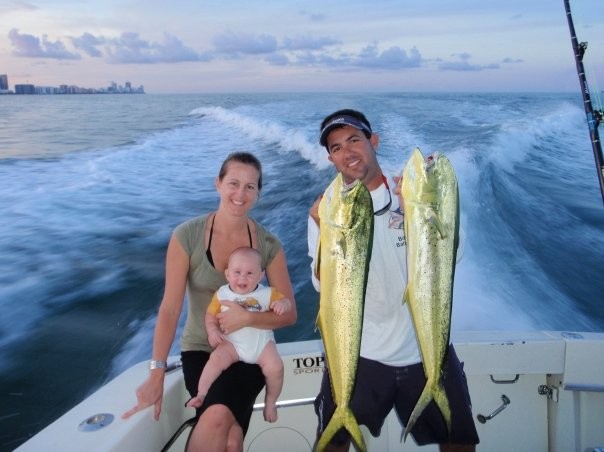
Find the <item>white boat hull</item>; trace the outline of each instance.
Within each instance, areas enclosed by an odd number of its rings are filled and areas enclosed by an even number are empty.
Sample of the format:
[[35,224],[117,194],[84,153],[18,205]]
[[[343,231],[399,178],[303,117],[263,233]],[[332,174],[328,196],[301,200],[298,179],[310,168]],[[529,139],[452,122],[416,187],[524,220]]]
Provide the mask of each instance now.
[[[480,414],[486,419],[509,399],[509,404],[484,423],[476,422],[481,442],[476,449],[490,452],[505,451],[596,451],[604,446],[604,334],[596,333],[526,332],[466,332],[455,334],[453,339],[458,355],[465,365],[475,418]],[[17,451],[160,451],[184,422],[193,416],[193,410],[183,407],[188,398],[180,369],[166,375],[164,403],[160,422],[153,421],[151,407],[125,421],[119,416],[133,405],[135,389],[147,375],[147,362],[141,362],[124,372],[18,448]],[[259,408],[253,415],[244,446],[244,451],[255,452],[271,450],[310,451],[315,440],[317,423],[312,402],[318,390],[323,370],[323,354],[320,341],[279,344],[285,367],[285,385],[280,399],[279,420],[273,424],[266,423]],[[402,428],[395,413],[391,412],[378,438],[374,438],[363,428],[369,451],[420,450],[410,436],[404,444],[400,442]],[[114,415],[113,421],[96,431],[81,431],[93,430],[104,413]],[[188,432],[184,431],[169,450],[183,450]],[[421,451],[439,450],[436,446],[424,446]],[[258,403],[264,399],[260,393]]]

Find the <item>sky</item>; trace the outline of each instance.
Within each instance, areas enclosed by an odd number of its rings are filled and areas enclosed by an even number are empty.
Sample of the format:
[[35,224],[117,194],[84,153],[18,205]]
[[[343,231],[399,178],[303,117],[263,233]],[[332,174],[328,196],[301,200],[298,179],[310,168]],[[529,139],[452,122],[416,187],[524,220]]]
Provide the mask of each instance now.
[[[563,0],[320,0],[297,1],[277,0],[65,0],[0,0],[0,74],[8,74],[9,87],[25,82],[39,86],[75,85],[87,88],[106,88],[110,83],[143,85],[147,93],[398,91],[467,92],[574,92],[579,86]],[[604,89],[604,7],[601,0],[574,0],[571,4],[578,40],[589,42],[585,61],[592,91]]]

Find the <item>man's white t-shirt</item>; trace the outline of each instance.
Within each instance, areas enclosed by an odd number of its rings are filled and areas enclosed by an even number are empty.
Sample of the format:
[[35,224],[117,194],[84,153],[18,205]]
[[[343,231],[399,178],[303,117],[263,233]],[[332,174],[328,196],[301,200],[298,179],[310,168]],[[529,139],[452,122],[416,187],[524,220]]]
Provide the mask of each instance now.
[[[398,197],[391,193],[392,205],[383,215],[374,215],[374,225],[372,255],[370,262],[365,301],[360,356],[392,366],[405,366],[420,362],[421,358],[411,317],[407,304],[402,301],[407,282],[406,247],[403,224],[403,217],[399,209]],[[311,270],[313,285],[320,292],[320,283],[315,274],[315,264],[320,231],[314,220],[309,216],[308,223],[308,239],[309,255],[312,259]],[[371,192],[374,210],[378,212],[390,199],[387,186],[383,184]],[[325,192],[324,196],[330,197],[331,193]]]

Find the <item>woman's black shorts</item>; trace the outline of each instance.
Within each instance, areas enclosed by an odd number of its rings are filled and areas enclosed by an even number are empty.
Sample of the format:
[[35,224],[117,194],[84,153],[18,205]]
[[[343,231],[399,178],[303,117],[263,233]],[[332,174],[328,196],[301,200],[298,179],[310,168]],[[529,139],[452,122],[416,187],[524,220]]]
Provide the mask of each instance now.
[[[255,364],[248,364],[238,361],[223,372],[210,388],[201,408],[197,409],[197,418],[211,405],[220,404],[228,407],[241,427],[245,436],[248,428],[255,400],[265,384],[265,379],[259,366]],[[209,359],[209,353],[202,351],[187,351],[181,353],[182,366],[186,387],[191,397],[197,395],[198,382],[203,368]]]

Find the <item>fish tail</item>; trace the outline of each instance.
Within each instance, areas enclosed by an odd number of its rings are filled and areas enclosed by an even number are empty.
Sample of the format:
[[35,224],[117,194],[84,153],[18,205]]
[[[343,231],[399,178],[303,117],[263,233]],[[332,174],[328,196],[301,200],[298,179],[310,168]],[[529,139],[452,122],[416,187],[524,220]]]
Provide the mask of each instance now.
[[446,424],[449,435],[451,432],[451,412],[449,402],[446,393],[442,384],[438,384],[435,392],[434,393],[434,399],[442,414]]
[[358,423],[354,415],[349,407],[337,407],[331,419],[322,433],[317,444],[316,449],[317,452],[323,452],[335,434],[343,427],[349,432],[353,440],[356,444],[359,450],[363,452],[367,451],[366,445]]
[[419,416],[434,397],[434,394],[432,389],[432,385],[430,381],[428,381],[425,386],[410,416],[405,429],[401,437],[401,441],[406,440],[407,436],[414,426]]
[[440,383],[433,385],[428,381],[410,417],[401,439],[406,440],[407,435],[412,429],[419,416],[432,399],[433,399],[439,408],[444,419],[449,433],[451,432],[451,413],[448,398],[442,384]]

